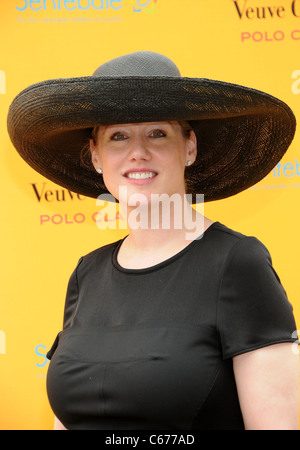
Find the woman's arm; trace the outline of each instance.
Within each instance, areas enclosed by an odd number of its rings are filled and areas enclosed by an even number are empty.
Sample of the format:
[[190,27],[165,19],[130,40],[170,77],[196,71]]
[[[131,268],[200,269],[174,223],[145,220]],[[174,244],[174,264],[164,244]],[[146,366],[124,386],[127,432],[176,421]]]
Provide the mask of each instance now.
[[55,417],[54,426],[54,430],[67,430],[64,426],[57,418],[58,417]]
[[241,408],[246,429],[251,430],[299,430],[299,355],[293,352],[293,344],[287,343],[269,345],[263,348],[239,355],[233,358],[233,365]]

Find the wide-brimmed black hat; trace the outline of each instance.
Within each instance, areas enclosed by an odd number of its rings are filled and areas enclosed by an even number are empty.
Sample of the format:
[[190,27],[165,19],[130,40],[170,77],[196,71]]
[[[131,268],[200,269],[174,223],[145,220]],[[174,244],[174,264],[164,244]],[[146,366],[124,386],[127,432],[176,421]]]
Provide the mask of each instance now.
[[100,66],[92,76],[48,80],[28,87],[13,100],[8,113],[8,131],[13,144],[24,160],[39,173],[61,186],[79,194],[95,198],[107,191],[101,175],[82,161],[81,152],[88,142],[92,128],[98,125],[168,121],[175,120],[189,122],[197,137],[198,149],[197,159],[192,166],[186,168],[187,193],[204,194],[205,202],[231,196],[250,187],[267,175],[281,159],[294,137],[296,122],[291,109],[283,102],[264,92],[234,84],[209,79],[181,77],[179,70],[169,58],[154,52],[136,52],[112,60]]

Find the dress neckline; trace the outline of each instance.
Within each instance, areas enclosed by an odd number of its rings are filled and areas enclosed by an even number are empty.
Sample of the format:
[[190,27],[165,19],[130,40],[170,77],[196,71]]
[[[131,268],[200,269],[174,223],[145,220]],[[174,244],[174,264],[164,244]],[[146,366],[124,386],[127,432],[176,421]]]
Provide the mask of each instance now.
[[117,244],[113,252],[112,256],[112,260],[113,266],[121,272],[125,273],[136,274],[143,274],[156,271],[172,263],[182,256],[187,252],[198,242],[202,241],[210,232],[212,230],[220,223],[216,221],[211,224],[204,232],[201,237],[197,238],[191,242],[185,247],[177,253],[161,262],[151,266],[143,268],[137,269],[127,268],[120,265],[117,259],[118,253],[121,246],[123,242],[127,236],[122,239],[115,244]]

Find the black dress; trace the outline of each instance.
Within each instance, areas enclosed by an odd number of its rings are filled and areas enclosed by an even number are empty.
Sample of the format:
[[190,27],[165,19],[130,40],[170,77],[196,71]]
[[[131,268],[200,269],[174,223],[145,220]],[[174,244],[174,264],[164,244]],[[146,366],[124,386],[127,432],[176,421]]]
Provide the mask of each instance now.
[[105,246],[81,258],[69,282],[65,307],[64,328],[57,338],[48,354],[50,362],[47,378],[47,388],[50,404],[56,416],[68,429],[147,430],[244,429],[233,372],[232,357],[271,344],[293,341],[292,335],[296,328],[291,306],[272,266],[269,252],[255,237],[247,237],[216,222],[207,229],[202,238],[194,241],[176,255],[159,264],[145,269],[124,269],[117,263],[117,253],[122,241]]

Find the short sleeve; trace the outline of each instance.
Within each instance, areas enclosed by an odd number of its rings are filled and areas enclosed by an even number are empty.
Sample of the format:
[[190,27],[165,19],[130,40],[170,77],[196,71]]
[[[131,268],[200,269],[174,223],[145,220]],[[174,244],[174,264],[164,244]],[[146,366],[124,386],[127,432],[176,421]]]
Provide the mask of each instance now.
[[75,311],[77,303],[79,290],[78,284],[78,280],[77,275],[78,269],[83,259],[81,256],[78,263],[69,280],[67,289],[65,305],[64,312],[63,327],[64,329],[68,328],[71,324]]
[[[64,312],[63,325],[63,329],[67,328],[71,325],[72,319],[74,315],[77,303],[78,295],[79,287],[78,289],[77,271],[79,266],[84,258],[80,258],[77,265],[70,278],[68,284],[65,303]],[[53,343],[51,348],[46,355],[50,361],[58,345],[61,332],[59,332],[56,337]]]
[[270,254],[264,245],[257,239],[253,237],[246,237],[239,240],[232,248],[225,263],[219,291],[217,324],[220,335],[224,359],[269,345],[285,342],[295,342],[292,336],[296,328],[292,306],[288,299],[285,291],[272,265]]

